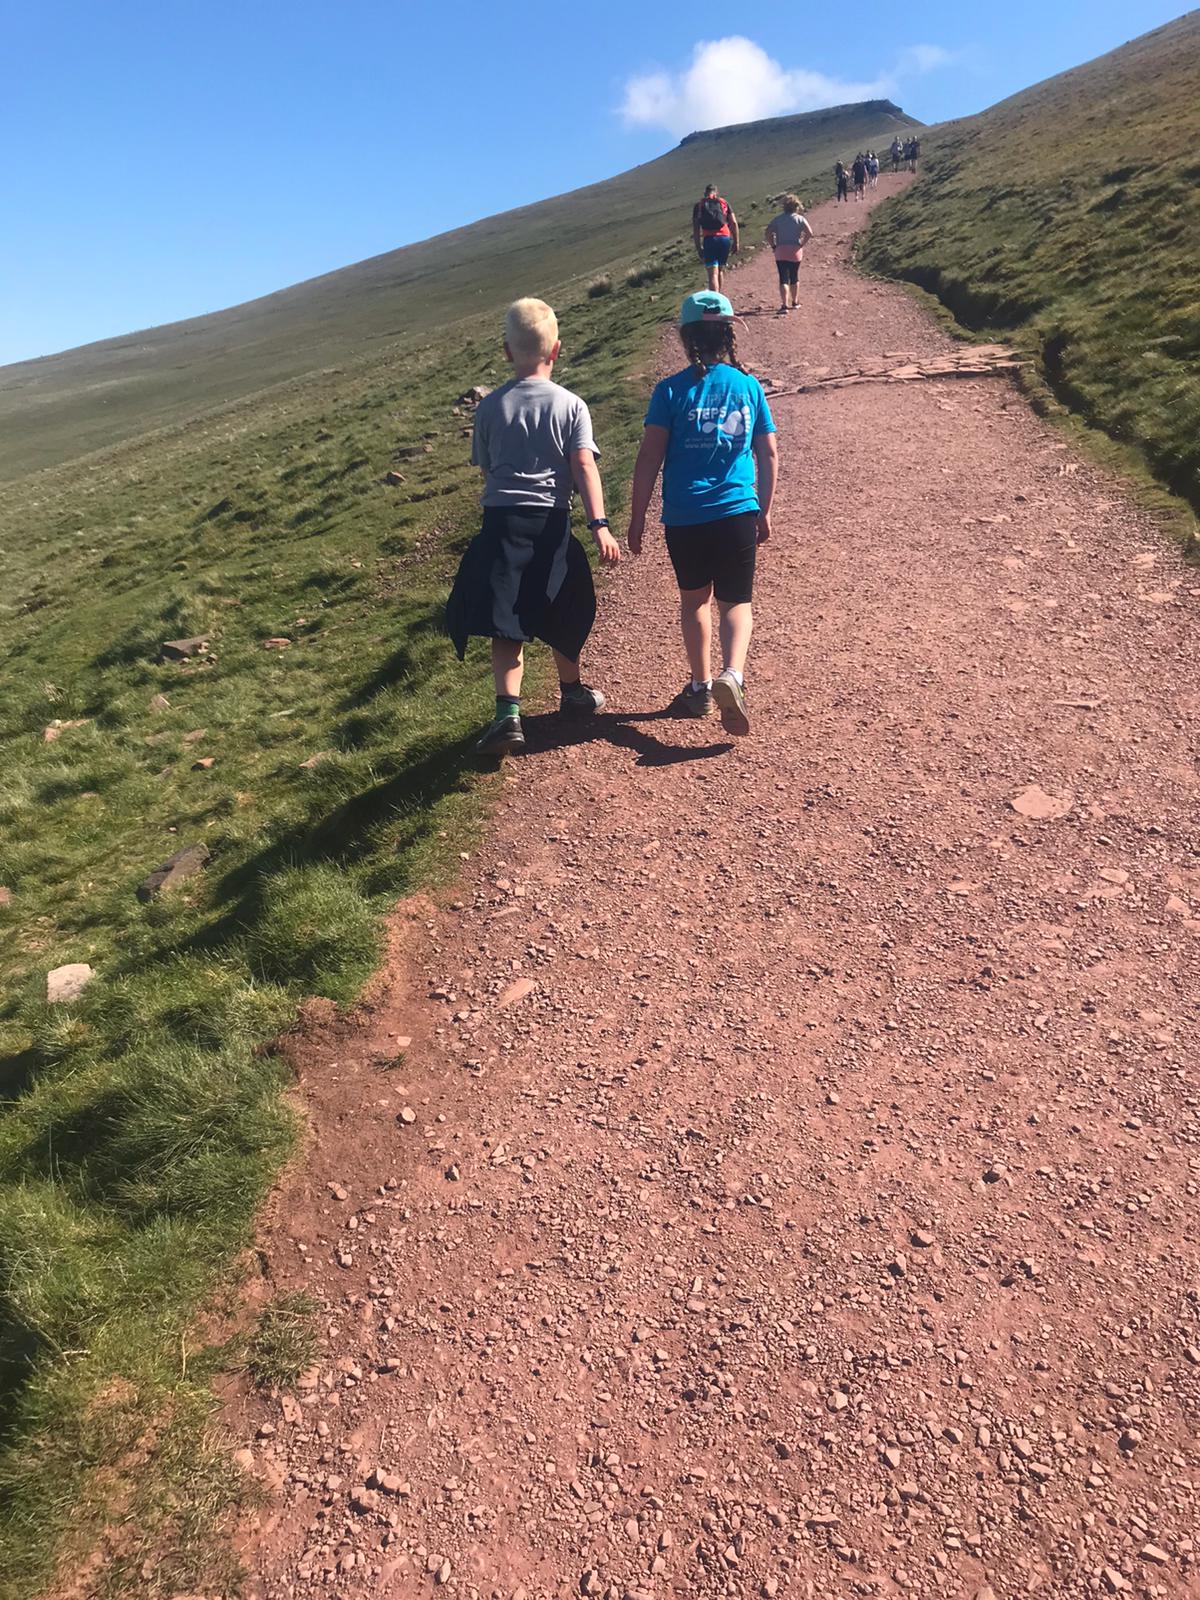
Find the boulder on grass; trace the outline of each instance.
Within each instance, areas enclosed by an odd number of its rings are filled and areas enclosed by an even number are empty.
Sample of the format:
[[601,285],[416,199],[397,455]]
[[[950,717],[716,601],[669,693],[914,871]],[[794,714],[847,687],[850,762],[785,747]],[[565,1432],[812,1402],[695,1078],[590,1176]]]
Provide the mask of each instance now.
[[166,641],[160,645],[160,660],[165,661],[183,661],[208,652],[210,641],[205,635],[192,638]]
[[49,1004],[68,1003],[78,999],[96,974],[91,966],[85,963],[71,963],[52,970],[47,975],[46,984],[47,988],[46,997]]
[[492,390],[485,386],[476,385],[470,388],[458,397],[456,404],[463,405],[477,406]]
[[165,892],[173,890],[185,881],[202,870],[211,857],[204,843],[196,843],[181,849],[147,877],[136,891],[137,898],[144,903]]

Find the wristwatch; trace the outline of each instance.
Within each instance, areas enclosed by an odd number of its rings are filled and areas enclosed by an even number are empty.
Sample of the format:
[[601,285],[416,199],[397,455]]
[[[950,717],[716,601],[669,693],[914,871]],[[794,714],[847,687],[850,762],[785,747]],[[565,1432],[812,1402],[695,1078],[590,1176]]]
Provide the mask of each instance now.
[[611,526],[607,518],[598,518],[592,520],[587,523],[587,527],[588,531],[594,532],[602,528],[607,528]]

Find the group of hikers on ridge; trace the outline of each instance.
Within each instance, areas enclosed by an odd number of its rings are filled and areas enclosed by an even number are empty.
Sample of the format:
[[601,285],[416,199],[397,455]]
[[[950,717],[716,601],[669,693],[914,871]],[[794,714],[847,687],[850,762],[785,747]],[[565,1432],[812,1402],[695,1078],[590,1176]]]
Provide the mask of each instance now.
[[[471,636],[490,639],[495,713],[474,746],[481,757],[519,752],[526,744],[520,716],[525,644],[538,639],[549,646],[559,675],[561,714],[589,718],[604,708],[605,695],[583,681],[581,659],[597,613],[595,591],[587,553],[571,531],[571,499],[578,492],[601,563],[616,564],[623,554],[607,520],[590,411],[584,400],[552,380],[561,345],[555,312],[544,301],[527,297],[513,302],[505,317],[503,348],[514,377],[482,399],[475,412],[471,461],[483,474],[482,526],[463,555],[447,604],[446,627],[461,660]],[[709,286],[683,300],[677,326],[687,365],[655,386],[645,416],[642,444],[633,470],[627,544],[632,557],[643,554],[648,507],[661,477],[661,520],[680,595],[680,628],[690,676],[667,708],[676,716],[706,718],[718,712],[725,731],[740,738],[751,731],[744,677],[753,624],[752,603],[757,551],[769,538],[778,464],[775,426],[762,384],[738,360],[733,305],[722,291],[728,259],[740,249],[738,217],[711,183],[692,212],[693,241]],[[788,193],[764,234],[777,263],[781,316],[796,308],[803,249],[814,233],[798,197]],[[712,675],[712,602],[716,601],[723,670]]]

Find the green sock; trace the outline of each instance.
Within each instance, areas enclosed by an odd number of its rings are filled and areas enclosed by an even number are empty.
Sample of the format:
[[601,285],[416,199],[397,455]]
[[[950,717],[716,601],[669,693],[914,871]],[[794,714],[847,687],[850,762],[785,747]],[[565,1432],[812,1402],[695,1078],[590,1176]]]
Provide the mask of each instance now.
[[520,696],[496,694],[496,720],[519,719]]

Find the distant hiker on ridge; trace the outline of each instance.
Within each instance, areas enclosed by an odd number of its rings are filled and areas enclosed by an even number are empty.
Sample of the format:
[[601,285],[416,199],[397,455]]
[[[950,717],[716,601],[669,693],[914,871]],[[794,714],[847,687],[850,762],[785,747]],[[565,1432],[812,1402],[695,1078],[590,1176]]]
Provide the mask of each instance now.
[[446,627],[461,661],[469,636],[490,637],[496,699],[495,716],[474,747],[477,755],[501,755],[525,748],[519,713],[525,642],[539,638],[551,647],[560,680],[560,710],[567,715],[592,715],[606,704],[603,694],[581,682],[579,659],[595,618],[595,593],[587,556],[571,531],[571,500],[577,487],[602,561],[610,564],[620,559],[620,548],[608,529],[589,410],[581,399],[550,379],[560,348],[556,315],[544,301],[524,297],[509,307],[505,320],[504,352],[514,368],[514,378],[484,397],[476,410],[471,461],[483,471],[483,526],[463,556],[447,606]]
[[783,197],[782,211],[766,227],[764,239],[773,248],[778,272],[781,304],[780,315],[798,307],[798,278],[805,243],[813,236],[814,230],[803,214],[803,204],[793,193]]
[[739,228],[736,216],[726,200],[720,196],[715,184],[708,184],[701,200],[694,205],[692,219],[693,238],[697,253],[707,270],[708,288],[714,292],[720,292],[723,282],[723,273],[731,254],[736,254],[739,249]]
[[836,185],[836,198],[838,202],[848,202],[849,174],[844,164],[839,160],[835,165],[834,173]]
[[860,150],[856,156],[851,168],[855,197],[856,201],[862,201],[867,174],[867,166],[866,159]]
[[920,153],[920,142],[918,138],[914,137],[910,142],[908,150],[908,161],[909,171],[913,173],[917,172]]
[[890,150],[893,174],[899,171],[903,153],[903,147],[898,135],[893,138]]

